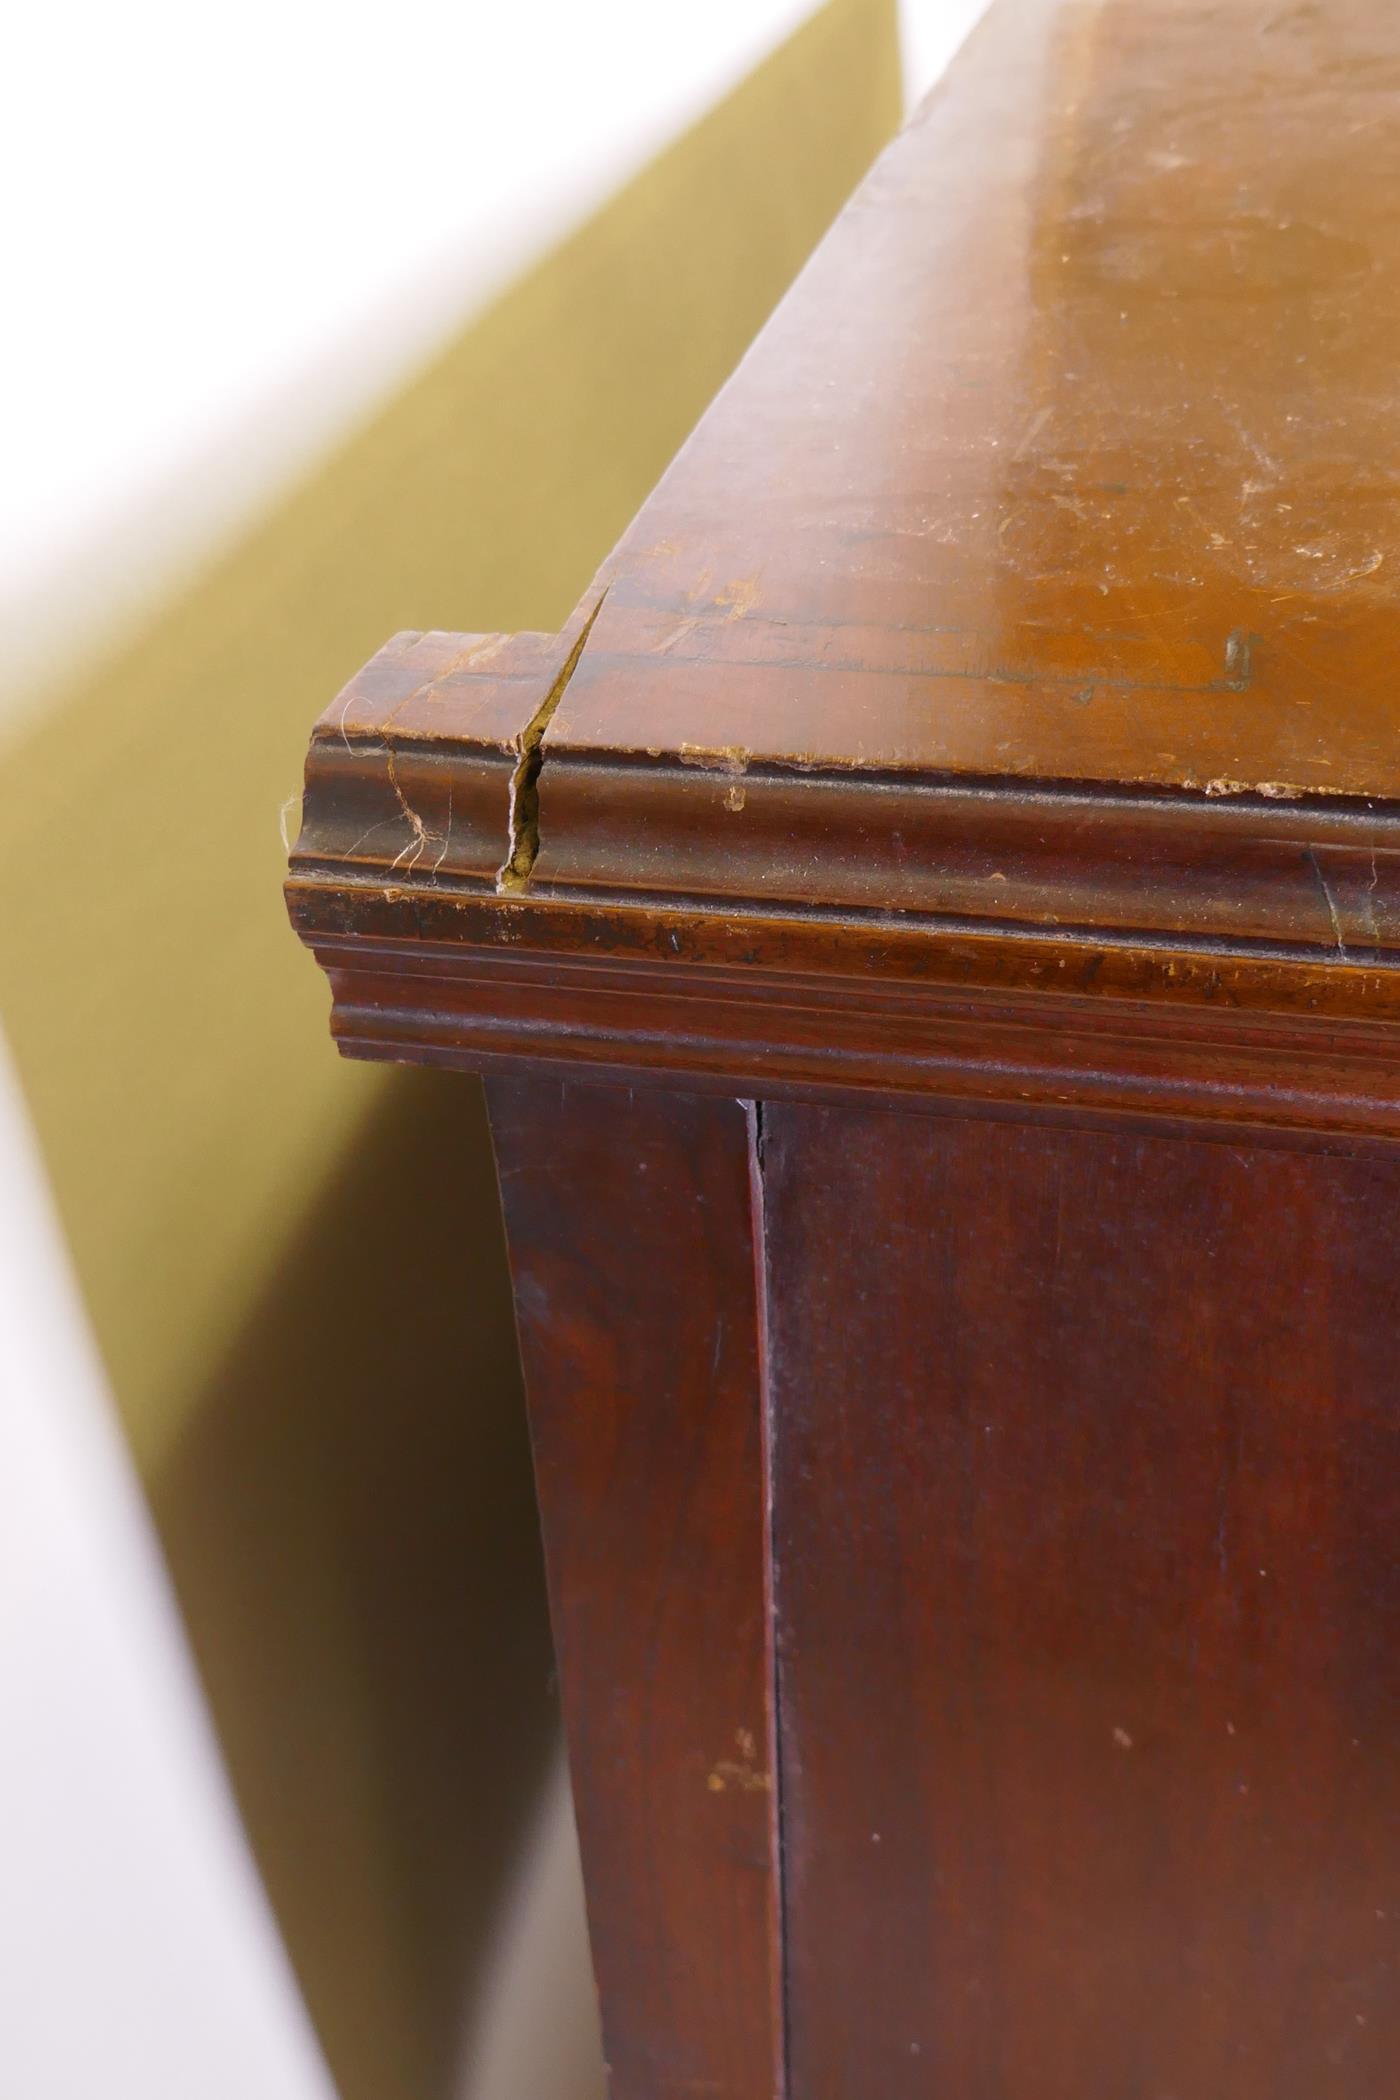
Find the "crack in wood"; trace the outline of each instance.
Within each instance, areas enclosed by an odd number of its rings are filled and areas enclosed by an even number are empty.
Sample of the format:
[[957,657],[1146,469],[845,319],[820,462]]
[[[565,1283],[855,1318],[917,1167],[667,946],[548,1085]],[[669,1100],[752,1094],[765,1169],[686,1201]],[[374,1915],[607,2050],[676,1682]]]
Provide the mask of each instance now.
[[548,694],[519,736],[517,762],[510,781],[507,854],[496,875],[496,889],[503,894],[519,893],[525,888],[539,850],[539,779],[544,763],[543,739],[582,655],[607,594],[606,586],[594,605]]

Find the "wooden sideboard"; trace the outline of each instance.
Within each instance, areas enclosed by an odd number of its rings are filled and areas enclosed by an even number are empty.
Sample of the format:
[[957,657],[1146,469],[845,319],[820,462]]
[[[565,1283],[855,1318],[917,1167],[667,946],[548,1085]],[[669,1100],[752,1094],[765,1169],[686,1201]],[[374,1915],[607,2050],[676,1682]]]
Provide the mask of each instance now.
[[316,723],[288,892],[293,921],[329,975],[342,1051],[486,1072],[507,1219],[606,2045],[617,2100],[1394,2100],[1400,2078],[1400,13],[1364,0],[999,0],[945,81],[879,163],[558,635],[401,634]]

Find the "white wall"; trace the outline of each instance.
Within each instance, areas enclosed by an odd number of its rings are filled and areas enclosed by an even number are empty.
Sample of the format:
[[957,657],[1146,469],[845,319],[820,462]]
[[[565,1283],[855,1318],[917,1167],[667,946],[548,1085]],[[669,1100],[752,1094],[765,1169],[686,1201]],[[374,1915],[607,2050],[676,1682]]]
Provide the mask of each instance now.
[[[237,9],[170,0],[51,0],[16,12],[7,32],[7,107],[0,131],[1,259],[9,297],[0,369],[0,712],[63,671],[89,642],[139,610],[262,505],[484,301],[720,95],[811,11],[812,0],[432,0],[241,0]],[[983,0],[905,0],[906,71],[915,97],[936,74]]]
[[332,2087],[240,1827],[150,1523],[83,1315],[16,1086],[0,1041],[0,2095],[22,2100],[334,2100]]
[[17,11],[7,34],[10,94],[0,141],[9,312],[0,349],[0,621],[11,684],[67,656],[76,635],[161,583],[262,503],[491,294],[719,95],[804,16],[803,0],[601,0],[590,6],[481,0],[241,0],[237,8],[167,0],[51,0]]

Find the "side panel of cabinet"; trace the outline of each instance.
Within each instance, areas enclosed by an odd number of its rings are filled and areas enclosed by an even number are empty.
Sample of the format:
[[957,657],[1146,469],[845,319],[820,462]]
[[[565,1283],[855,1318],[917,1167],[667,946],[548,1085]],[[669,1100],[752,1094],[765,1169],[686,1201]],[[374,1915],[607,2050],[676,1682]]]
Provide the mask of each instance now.
[[515,1080],[492,1082],[489,1099],[510,1247],[593,1947],[614,2100],[772,2100],[777,2074],[770,1710],[765,1595],[766,1528],[747,1124],[736,1102]]
[[1172,1139],[1141,1139],[993,1122],[782,1106],[765,1109],[763,1150],[791,2100],[1394,2100],[1400,2075],[1400,1164]]

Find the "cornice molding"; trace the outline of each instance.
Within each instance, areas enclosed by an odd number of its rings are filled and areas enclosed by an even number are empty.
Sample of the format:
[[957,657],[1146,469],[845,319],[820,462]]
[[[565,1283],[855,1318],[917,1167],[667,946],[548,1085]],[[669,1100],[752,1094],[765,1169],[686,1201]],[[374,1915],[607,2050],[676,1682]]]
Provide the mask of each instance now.
[[1238,132],[1186,39],[1158,116],[1199,131],[1202,195],[1184,217],[1180,186],[1102,78],[1086,106],[1068,88],[1061,8],[1000,11],[866,182],[557,636],[402,636],[364,669],[316,725],[288,895],[294,920],[328,969],[347,1051],[475,1064],[506,1060],[745,1091],[803,1088],[1340,1135],[1400,1130],[1400,772],[1393,705],[1395,504],[1373,468],[1395,452],[1390,362],[1400,263],[1391,220],[1370,225],[1366,279],[1326,278],[1337,308],[1306,383],[1327,406],[1326,436],[1297,408],[1298,368],[1260,354],[1297,331],[1301,263],[1262,235],[1264,204],[1239,205],[1246,174],[1264,196],[1283,162]]

